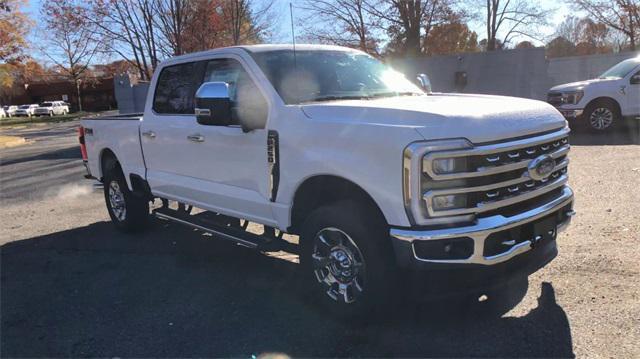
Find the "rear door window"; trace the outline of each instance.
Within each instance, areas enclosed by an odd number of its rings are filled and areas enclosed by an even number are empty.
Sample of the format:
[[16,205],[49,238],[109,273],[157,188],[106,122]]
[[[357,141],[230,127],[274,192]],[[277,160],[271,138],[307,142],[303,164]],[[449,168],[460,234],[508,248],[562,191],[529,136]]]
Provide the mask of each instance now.
[[195,63],[191,62],[172,66],[165,67],[160,74],[158,79],[154,96],[153,108],[156,113],[161,114],[194,114],[194,96],[196,89],[194,81]]

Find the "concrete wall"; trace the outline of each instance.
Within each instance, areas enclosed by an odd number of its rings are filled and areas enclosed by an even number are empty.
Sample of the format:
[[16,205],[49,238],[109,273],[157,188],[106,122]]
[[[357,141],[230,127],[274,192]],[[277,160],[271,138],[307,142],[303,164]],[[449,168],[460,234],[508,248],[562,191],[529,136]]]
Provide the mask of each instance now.
[[145,102],[149,86],[149,83],[145,82],[141,82],[136,84],[132,84],[128,75],[119,75],[114,78],[114,90],[119,113],[123,114],[134,113],[140,113],[144,111]]
[[[444,56],[409,58],[393,61],[392,65],[412,79],[418,73],[425,72],[431,79],[434,91],[447,92],[477,93],[516,96],[521,97],[544,100],[548,89],[558,84],[583,80],[596,77],[610,67],[623,60],[640,55],[632,52],[613,54],[547,59],[543,48],[536,48]],[[467,86],[456,88],[454,79],[457,71],[465,71],[467,75]]]
[[[535,48],[444,56],[407,58],[393,61],[392,65],[412,79],[419,73],[429,74],[434,91],[492,94],[514,96],[544,100],[548,89],[559,84],[594,78],[612,66],[625,59],[640,56],[640,52],[635,52],[547,59],[544,48]],[[143,112],[149,85],[148,83],[131,84],[128,75],[114,77],[114,91],[120,113],[130,113]],[[465,71],[467,75],[467,84],[463,87],[455,87],[455,72]]]

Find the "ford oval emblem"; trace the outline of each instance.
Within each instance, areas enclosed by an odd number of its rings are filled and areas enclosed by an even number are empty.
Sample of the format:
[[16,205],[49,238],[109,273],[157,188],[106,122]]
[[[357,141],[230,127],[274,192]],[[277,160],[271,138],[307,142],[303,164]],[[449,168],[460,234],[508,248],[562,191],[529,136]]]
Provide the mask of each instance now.
[[553,171],[555,167],[555,160],[551,156],[547,155],[543,155],[534,159],[529,163],[528,168],[528,174],[530,178],[537,181],[542,180],[548,177]]

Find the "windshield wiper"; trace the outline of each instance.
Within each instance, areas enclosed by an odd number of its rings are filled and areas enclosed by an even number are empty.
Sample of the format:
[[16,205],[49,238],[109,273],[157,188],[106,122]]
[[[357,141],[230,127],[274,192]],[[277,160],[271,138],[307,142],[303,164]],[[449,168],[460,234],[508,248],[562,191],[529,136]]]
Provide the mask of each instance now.
[[371,94],[370,95],[371,98],[387,97],[402,96],[408,96],[419,95],[419,93],[414,92],[410,91],[407,91],[403,92],[383,92]]
[[320,96],[304,102],[318,102],[323,101],[344,100],[350,100],[369,99],[370,97],[371,96],[359,95],[346,95],[342,96],[334,95],[328,95],[324,96]]

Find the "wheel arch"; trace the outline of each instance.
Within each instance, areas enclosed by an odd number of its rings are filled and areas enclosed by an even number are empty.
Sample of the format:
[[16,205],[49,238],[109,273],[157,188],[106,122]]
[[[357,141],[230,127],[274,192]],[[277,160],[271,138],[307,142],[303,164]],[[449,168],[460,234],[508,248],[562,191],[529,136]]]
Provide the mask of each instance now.
[[294,193],[291,211],[291,219],[290,226],[287,231],[293,233],[299,233],[302,225],[311,212],[319,207],[347,199],[352,199],[364,204],[371,212],[370,214],[386,224],[386,220],[381,208],[372,196],[360,186],[352,181],[340,176],[323,174],[325,175],[315,175],[307,178],[299,184]]
[[585,107],[585,110],[589,108],[599,102],[608,102],[614,105],[618,115],[621,115],[621,106],[619,102],[619,101],[612,97],[606,96],[599,96],[601,97],[597,97],[590,100]]
[[122,173],[129,188],[129,190],[134,191],[135,189],[134,182],[130,177],[125,174],[121,164],[115,152],[111,148],[105,147],[100,151],[99,158],[99,164],[100,164],[99,168],[100,172],[98,177],[101,182],[104,181],[106,160],[113,159]]
[[119,161],[115,153],[109,148],[104,148],[100,151],[99,158],[99,162],[100,166],[99,167],[100,170],[99,177],[101,181],[104,177],[105,173],[105,168],[107,160],[111,159],[115,160],[118,165],[119,166],[120,166]]

